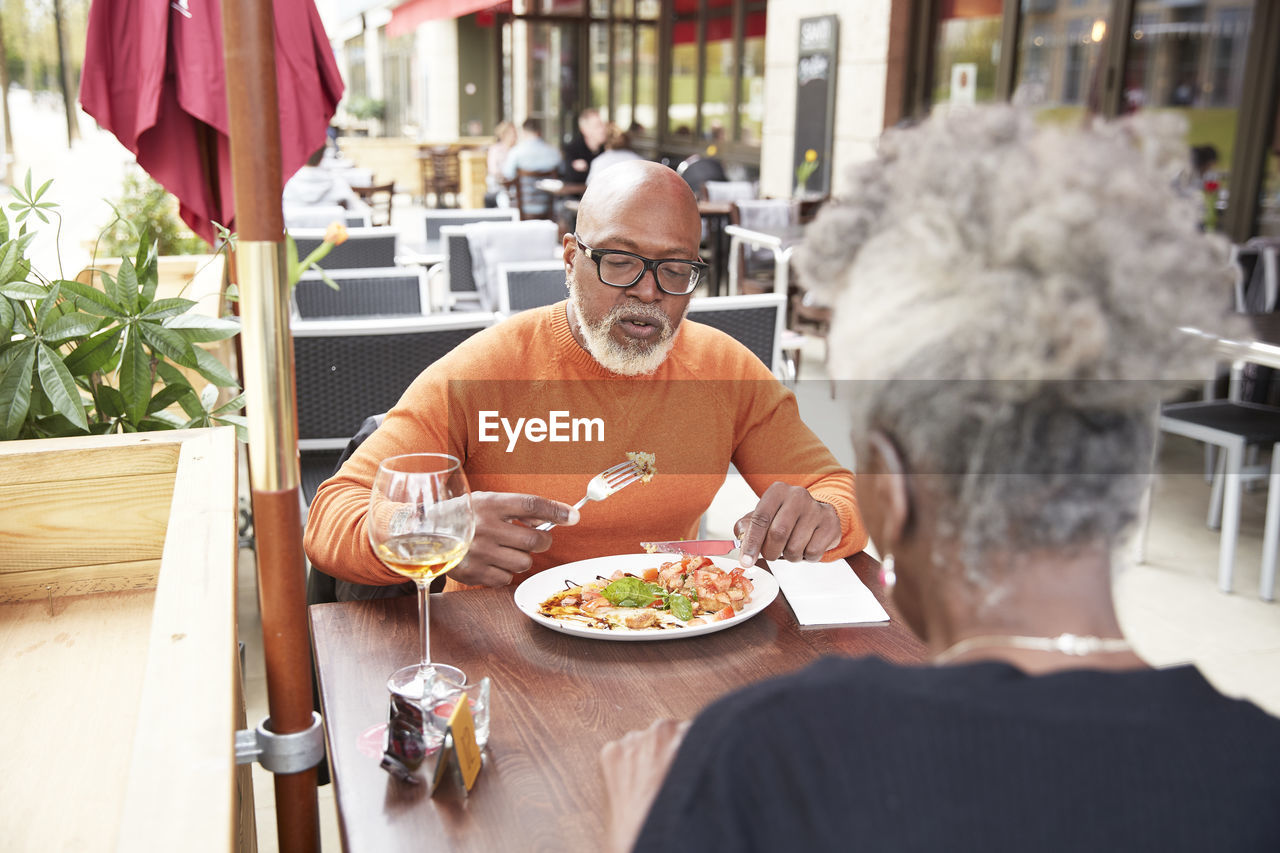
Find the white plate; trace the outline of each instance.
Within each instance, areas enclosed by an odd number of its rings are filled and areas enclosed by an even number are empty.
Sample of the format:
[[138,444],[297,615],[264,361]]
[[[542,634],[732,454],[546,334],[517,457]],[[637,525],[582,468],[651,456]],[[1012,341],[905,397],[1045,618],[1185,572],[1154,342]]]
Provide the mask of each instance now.
[[[589,559],[550,568],[531,577],[520,584],[514,595],[515,604],[533,621],[555,631],[576,636],[617,641],[637,641],[679,639],[711,633],[735,626],[753,617],[770,604],[778,594],[779,587],[771,573],[756,567],[745,569],[745,575],[754,584],[754,590],[747,605],[732,618],[679,629],[605,630],[549,618],[539,613],[540,605],[550,596],[566,588],[566,580],[578,585],[602,576],[607,577],[619,570],[636,574],[669,561],[679,559],[677,555],[655,554],[628,554]],[[716,566],[727,571],[739,566],[737,560],[723,557],[710,557]]]

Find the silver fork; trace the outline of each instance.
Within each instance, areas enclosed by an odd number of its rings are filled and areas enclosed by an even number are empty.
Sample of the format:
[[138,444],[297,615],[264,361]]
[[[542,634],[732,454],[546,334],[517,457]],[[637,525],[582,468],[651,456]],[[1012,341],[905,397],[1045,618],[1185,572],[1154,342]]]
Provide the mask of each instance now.
[[[641,472],[634,462],[627,460],[611,467],[592,478],[589,482],[586,495],[572,507],[579,510],[587,501],[601,501],[640,479]],[[546,522],[534,528],[538,530],[549,530],[559,525],[553,522]]]

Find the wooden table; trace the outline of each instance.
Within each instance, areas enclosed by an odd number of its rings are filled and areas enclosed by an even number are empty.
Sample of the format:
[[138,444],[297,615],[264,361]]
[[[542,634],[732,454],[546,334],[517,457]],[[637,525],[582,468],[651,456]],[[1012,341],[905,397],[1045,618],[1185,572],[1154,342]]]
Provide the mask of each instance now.
[[[492,677],[491,735],[482,772],[468,799],[451,786],[433,800],[422,787],[396,781],[379,767],[381,739],[361,752],[360,737],[386,721],[386,679],[393,670],[416,658],[417,614],[415,598],[317,605],[309,608],[342,838],[347,851],[385,851],[425,847],[450,850],[595,851],[601,847],[603,800],[598,754],[604,744],[659,717],[689,718],[718,696],[739,686],[798,669],[822,655],[874,655],[903,664],[922,660],[925,649],[887,604],[892,623],[838,628],[800,628],[783,595],[756,617],[730,629],[686,640],[612,642],[558,634],[532,622],[514,606],[511,587],[435,594],[431,604],[433,658],[460,666],[472,677]],[[849,559],[856,573],[879,595],[878,564],[863,553]]]
[[706,222],[708,238],[711,247],[709,295],[716,296],[721,294],[726,263],[729,259],[725,244],[725,230],[733,213],[734,203],[699,200],[698,205],[700,216]]

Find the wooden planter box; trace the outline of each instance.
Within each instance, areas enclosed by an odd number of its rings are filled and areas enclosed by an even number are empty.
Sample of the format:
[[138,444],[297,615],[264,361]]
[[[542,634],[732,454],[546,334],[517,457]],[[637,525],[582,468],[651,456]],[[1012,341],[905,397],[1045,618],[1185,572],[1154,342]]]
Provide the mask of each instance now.
[[[236,444],[230,427],[116,436],[0,442],[0,686],[0,726],[7,743],[0,755],[0,846],[17,850],[231,850],[254,838],[251,787],[237,787],[233,737],[243,718],[236,631],[237,479]],[[242,799],[247,801],[248,826],[240,819]]]

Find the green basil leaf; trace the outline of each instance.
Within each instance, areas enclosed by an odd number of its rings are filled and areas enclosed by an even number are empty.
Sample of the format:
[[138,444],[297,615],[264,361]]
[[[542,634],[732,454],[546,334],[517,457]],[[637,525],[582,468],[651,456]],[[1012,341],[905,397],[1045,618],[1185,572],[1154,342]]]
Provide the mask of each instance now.
[[43,391],[55,410],[82,430],[88,431],[88,425],[80,393],[70,373],[57,352],[45,344],[41,344],[38,349],[37,369]]
[[602,593],[611,604],[621,607],[643,607],[652,602],[655,596],[654,587],[639,578],[627,576],[613,581],[605,587]]
[[7,440],[17,438],[30,408],[32,385],[32,374],[36,356],[37,341],[28,340],[17,345],[15,356],[0,376],[0,398],[10,402],[6,411],[0,412],[0,439]]
[[667,597],[666,602],[672,614],[682,620],[688,620],[693,616],[692,603],[683,595],[679,593],[672,593]]

